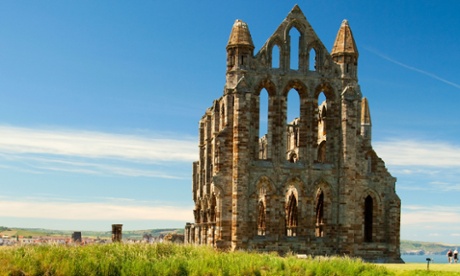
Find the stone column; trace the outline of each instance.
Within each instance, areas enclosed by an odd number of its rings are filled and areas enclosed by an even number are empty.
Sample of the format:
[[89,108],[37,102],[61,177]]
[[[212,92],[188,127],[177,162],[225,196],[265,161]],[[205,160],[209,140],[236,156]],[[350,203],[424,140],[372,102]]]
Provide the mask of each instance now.
[[190,244],[191,242],[191,223],[186,223],[184,234],[184,244]]
[[121,242],[122,240],[122,228],[123,224],[112,224],[112,242]]
[[82,241],[81,232],[74,232],[72,235],[72,241],[75,243],[81,243]]

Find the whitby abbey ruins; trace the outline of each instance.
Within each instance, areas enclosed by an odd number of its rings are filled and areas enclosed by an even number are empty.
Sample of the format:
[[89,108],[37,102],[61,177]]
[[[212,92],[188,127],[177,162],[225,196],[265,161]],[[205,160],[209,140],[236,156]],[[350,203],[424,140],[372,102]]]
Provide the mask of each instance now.
[[[348,22],[343,20],[330,53],[318,37],[298,6],[295,6],[256,55],[248,25],[239,19],[234,22],[226,48],[227,54],[226,83],[222,94],[205,112],[199,123],[199,160],[193,164],[193,177],[194,223],[187,223],[185,230],[185,242],[191,244],[205,244],[224,249],[289,252],[314,255],[350,255],[377,262],[402,262],[400,255],[400,200],[395,191],[395,179],[387,170],[383,161],[371,147],[372,127],[368,100],[362,95],[358,81],[358,51]],[[290,106],[291,93],[298,97],[298,106]],[[292,32],[298,33],[298,40],[292,41]],[[297,118],[288,119],[291,112],[297,112]]]

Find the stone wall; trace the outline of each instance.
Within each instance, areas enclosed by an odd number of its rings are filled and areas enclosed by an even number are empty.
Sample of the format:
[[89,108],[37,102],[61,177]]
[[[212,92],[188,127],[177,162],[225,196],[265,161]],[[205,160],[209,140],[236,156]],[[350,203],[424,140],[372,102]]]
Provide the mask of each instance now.
[[[195,222],[186,224],[185,243],[206,244],[225,249],[254,249],[262,251],[293,252],[316,255],[343,255],[358,256],[370,261],[401,262],[399,249],[400,223],[400,201],[395,192],[395,180],[371,146],[371,122],[368,100],[362,96],[357,78],[358,52],[351,30],[346,19],[342,23],[331,53],[323,45],[298,6],[296,5],[256,55],[247,23],[238,20],[234,23],[227,46],[227,63],[226,84],[222,96],[206,111],[199,124],[199,160],[193,164],[193,193]],[[287,101],[291,92],[299,96],[298,117],[292,121],[287,121],[291,107]],[[298,47],[298,61],[296,69],[291,67],[291,47]],[[291,32],[294,28],[299,32],[298,43],[291,43]],[[268,109],[266,119],[261,116],[264,106]],[[259,133],[263,123],[268,133]],[[268,103],[261,103],[264,92]],[[275,68],[274,59],[280,61]]]

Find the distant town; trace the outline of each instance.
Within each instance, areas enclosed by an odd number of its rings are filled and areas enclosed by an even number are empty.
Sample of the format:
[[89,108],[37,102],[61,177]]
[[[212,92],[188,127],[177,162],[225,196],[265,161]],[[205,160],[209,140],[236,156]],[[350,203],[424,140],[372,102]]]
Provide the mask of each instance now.
[[[12,228],[0,226],[0,246],[21,246],[46,244],[55,245],[76,245],[99,244],[113,243],[113,233],[110,231],[70,231],[32,228]],[[173,228],[161,229],[131,230],[122,232],[121,242],[126,243],[149,243],[149,244],[166,242],[183,243],[184,239],[184,229]],[[428,242],[401,240],[401,255],[445,255],[449,249],[456,248],[460,248],[460,245],[456,245]]]
[[[66,231],[42,229],[11,228],[0,226],[0,246],[31,245],[47,244],[56,245],[73,245],[102,244],[114,242],[113,238],[113,233],[109,231]],[[121,235],[121,241],[125,243],[160,243],[165,241],[179,243],[183,243],[183,229],[152,229],[148,230],[124,231]]]

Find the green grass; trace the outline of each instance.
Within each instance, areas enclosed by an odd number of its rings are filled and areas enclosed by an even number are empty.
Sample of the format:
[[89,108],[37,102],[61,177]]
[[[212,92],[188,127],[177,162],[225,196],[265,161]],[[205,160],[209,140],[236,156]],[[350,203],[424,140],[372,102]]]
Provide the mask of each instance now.
[[436,263],[430,263],[428,272],[427,268],[427,264],[419,263],[407,263],[405,264],[381,264],[382,267],[386,267],[389,270],[395,273],[395,275],[401,276],[418,275],[416,276],[431,275],[460,275],[460,264]]
[[216,251],[209,247],[201,246],[189,246],[169,244],[109,244],[107,245],[70,246],[38,246],[4,247],[0,248],[0,275],[329,275],[396,275],[392,271],[382,266],[365,263],[359,259],[335,257],[327,258],[315,258],[299,259],[294,256],[281,257],[274,253],[267,254],[244,252],[225,253]]
[[366,263],[359,259],[344,257],[322,257],[299,259],[292,255],[281,257],[276,253],[256,253],[239,251],[235,252],[220,252],[205,246],[188,246],[162,243],[158,244],[116,244],[76,246],[56,246],[50,245],[7,247],[0,247],[0,275],[115,275],[307,275],[311,276],[316,275],[393,275],[397,276],[418,275],[460,275],[460,264],[443,264],[431,263],[429,272],[425,264],[372,264]]

